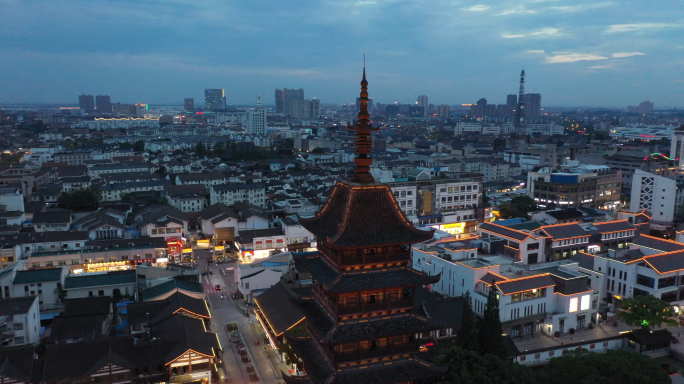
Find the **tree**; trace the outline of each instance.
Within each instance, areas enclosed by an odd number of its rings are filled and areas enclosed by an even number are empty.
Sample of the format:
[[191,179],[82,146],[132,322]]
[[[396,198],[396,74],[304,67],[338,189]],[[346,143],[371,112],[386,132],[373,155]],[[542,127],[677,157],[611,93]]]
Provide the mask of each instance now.
[[205,146],[202,142],[198,142],[196,146],[195,151],[196,156],[200,158],[204,158],[206,155],[206,148]]
[[500,321],[498,292],[495,286],[490,286],[486,308],[483,314],[483,320],[479,323],[478,338],[478,346],[481,354],[492,354],[503,359],[507,359],[507,352],[504,343],[502,326]]
[[472,309],[472,303],[469,291],[467,291],[464,296],[465,302],[463,308],[461,324],[457,334],[456,346],[466,350],[474,351],[478,351],[478,338],[474,315]]
[[122,149],[131,149],[134,147],[128,142],[123,142],[119,144],[119,148]]
[[101,197],[100,192],[97,186],[94,185],[87,189],[81,189],[67,193],[63,192],[58,199],[58,207],[78,211],[88,211],[97,210]]
[[136,141],[133,147],[134,151],[137,152],[144,152],[145,148],[145,141],[143,140],[139,140],[137,141]]
[[546,375],[549,379],[549,383],[558,384],[578,384],[582,383],[599,384],[619,383],[624,384],[663,384],[672,382],[667,371],[660,366],[657,361],[647,356],[624,350],[608,350],[606,354],[599,354],[585,350],[579,351],[575,350],[553,359],[546,367]]
[[484,204],[488,204],[490,199],[489,198],[486,194],[486,190],[484,188],[482,191],[482,203]]
[[314,148],[311,152],[311,153],[315,153],[319,154],[321,153],[325,153],[325,149],[321,147],[316,147],[318,148]]
[[120,289],[116,288],[114,288],[112,294],[112,303],[114,306],[122,300],[123,296],[121,293]]
[[502,216],[506,218],[514,218],[521,217],[526,218],[529,212],[534,211],[538,209],[535,201],[531,197],[527,196],[517,196],[505,203],[504,203],[499,206],[499,211]]
[[128,193],[125,193],[121,195],[121,201],[124,202],[132,202],[133,200],[133,198],[132,194]]
[[481,355],[476,352],[465,350],[457,347],[453,347],[443,351],[436,359],[437,365],[444,366],[448,366],[447,370],[439,384],[536,384],[537,380],[535,375],[528,367],[514,363],[506,359],[502,359],[492,354]]
[[650,295],[642,295],[631,298],[624,299],[621,305],[622,311],[618,313],[618,317],[627,324],[632,326],[639,325],[644,329],[649,330],[655,327],[659,327],[663,324],[671,326],[676,326],[678,322],[671,318],[674,314],[670,303]]

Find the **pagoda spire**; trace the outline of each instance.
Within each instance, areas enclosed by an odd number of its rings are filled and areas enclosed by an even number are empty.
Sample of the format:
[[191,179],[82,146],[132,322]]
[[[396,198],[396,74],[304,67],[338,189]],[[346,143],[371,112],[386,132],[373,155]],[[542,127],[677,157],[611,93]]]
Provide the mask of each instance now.
[[359,101],[359,111],[356,122],[352,128],[350,125],[349,129],[355,131],[355,136],[354,143],[356,156],[354,160],[356,167],[355,173],[350,180],[360,183],[371,183],[375,181],[370,171],[370,166],[372,163],[372,158],[369,156],[372,149],[372,139],[371,132],[379,128],[373,128],[368,111],[368,82],[366,78],[365,67],[365,53],[364,60],[363,75],[361,83],[361,89]]

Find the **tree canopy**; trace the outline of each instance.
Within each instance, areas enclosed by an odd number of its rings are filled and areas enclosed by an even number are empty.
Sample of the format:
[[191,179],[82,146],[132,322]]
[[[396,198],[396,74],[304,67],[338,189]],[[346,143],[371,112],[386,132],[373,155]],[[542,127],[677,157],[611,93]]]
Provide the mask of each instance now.
[[480,354],[492,354],[503,359],[507,358],[507,351],[504,343],[503,330],[500,320],[499,307],[499,301],[496,288],[492,287],[489,291],[486,308],[483,314],[483,320],[479,323],[478,338],[478,346]]
[[464,297],[465,300],[460,327],[457,333],[456,345],[461,348],[467,350],[474,351],[478,351],[478,337],[474,314],[472,310],[472,303],[470,294],[468,290]]
[[516,218],[518,217],[527,218],[528,213],[534,211],[538,209],[536,203],[531,197],[527,196],[516,196],[509,201],[500,205],[498,209],[501,215],[506,218]]
[[608,350],[606,354],[599,354],[585,350],[566,352],[562,356],[552,359],[546,368],[546,375],[553,384],[664,384],[672,382],[669,375],[657,362],[649,357],[625,350]]
[[673,314],[673,310],[670,303],[650,295],[640,295],[632,298],[627,298],[622,301],[621,307],[622,311],[618,313],[618,317],[627,324],[633,326],[638,325],[645,329],[650,330],[651,328],[658,327],[664,324],[672,326],[676,326],[677,322],[672,318]]
[[87,189],[81,189],[71,192],[63,192],[58,200],[58,207],[75,211],[89,211],[98,209],[101,196],[99,189],[94,185]]
[[453,347],[445,350],[436,358],[436,364],[449,367],[439,384],[537,384],[537,379],[533,372],[527,367],[496,356],[491,354],[481,355],[476,352],[465,350],[457,347]]
[[133,146],[134,151],[139,152],[144,152],[145,148],[145,141],[143,140],[137,140]]

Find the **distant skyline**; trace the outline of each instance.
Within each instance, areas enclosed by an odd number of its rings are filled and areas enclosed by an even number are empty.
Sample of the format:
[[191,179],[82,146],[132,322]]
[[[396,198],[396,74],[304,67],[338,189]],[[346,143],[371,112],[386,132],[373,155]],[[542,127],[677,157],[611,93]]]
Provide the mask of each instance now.
[[543,0],[503,1],[329,0],[309,1],[151,0],[71,0],[67,2],[4,0],[0,3],[0,103],[25,103],[77,104],[79,94],[109,94],[113,102],[181,105],[184,98],[195,98],[195,106],[203,106],[205,88],[225,88],[227,104],[252,105],[257,93],[271,106],[275,88],[304,88],[306,100],[316,96],[324,103],[353,103],[358,94],[364,48],[367,55],[369,92],[376,102],[415,102],[418,95],[426,94],[431,105],[473,103],[484,96],[492,104],[505,104],[506,94],[517,93],[519,71],[524,68],[527,74],[526,92],[542,94],[542,106],[626,107],[650,99],[656,108],[684,106],[684,8],[679,0],[667,0],[656,2]]

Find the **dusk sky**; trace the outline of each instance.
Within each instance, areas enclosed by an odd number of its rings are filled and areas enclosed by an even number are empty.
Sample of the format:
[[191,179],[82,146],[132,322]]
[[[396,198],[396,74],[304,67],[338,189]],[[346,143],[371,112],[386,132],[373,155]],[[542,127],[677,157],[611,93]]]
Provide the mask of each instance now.
[[110,94],[113,102],[182,103],[184,97],[194,97],[197,106],[203,103],[203,88],[224,88],[230,104],[252,104],[257,93],[272,106],[275,88],[304,88],[306,98],[317,97],[324,103],[350,103],[358,95],[365,48],[370,95],[377,102],[414,102],[417,96],[425,93],[433,104],[467,104],[485,96],[489,103],[504,103],[507,93],[517,93],[520,69],[527,70],[527,92],[541,93],[543,106],[628,106],[649,99],[659,108],[669,106],[684,107],[684,6],[681,0],[646,1],[524,0],[519,1],[365,0],[277,0],[273,1],[225,0],[111,0],[0,0],[0,103],[20,102],[77,103],[79,94]]

